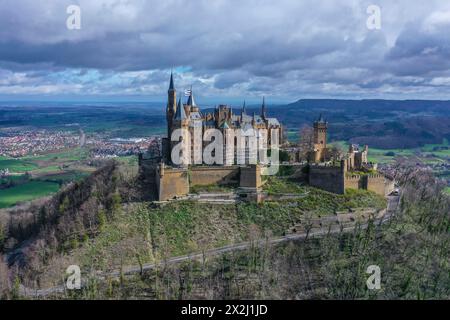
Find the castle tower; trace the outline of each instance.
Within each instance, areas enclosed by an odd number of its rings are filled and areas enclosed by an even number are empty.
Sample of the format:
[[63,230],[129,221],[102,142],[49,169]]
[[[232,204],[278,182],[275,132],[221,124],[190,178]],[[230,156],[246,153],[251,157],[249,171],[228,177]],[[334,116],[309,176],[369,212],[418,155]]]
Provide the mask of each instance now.
[[168,100],[166,112],[167,127],[168,139],[170,140],[173,124],[173,119],[175,114],[177,110],[176,99],[176,91],[174,85],[173,77],[173,73],[171,72],[170,78],[170,82],[168,92]]
[[185,109],[180,99],[178,103],[178,107],[176,111],[175,115],[173,119],[173,125],[171,129],[173,132],[177,129],[181,129],[179,139],[178,141],[171,141],[171,153],[175,148],[175,155],[176,153],[179,159],[176,160],[171,157],[172,163],[184,167],[190,164],[191,158],[191,142],[189,128],[189,119],[186,114]]
[[325,157],[326,146],[327,134],[327,127],[328,123],[326,122],[321,114],[318,120],[315,121],[313,125],[314,131],[314,162],[323,162]]
[[198,107],[197,106],[194,98],[194,94],[191,86],[190,88],[189,95],[187,103],[187,106],[189,106],[189,111],[198,111]]
[[225,120],[221,126],[220,128],[221,128],[223,135],[224,142],[223,147],[224,164],[225,166],[229,166],[233,165],[235,158],[235,150],[234,146],[235,140],[235,136],[233,131],[229,126],[226,120]]

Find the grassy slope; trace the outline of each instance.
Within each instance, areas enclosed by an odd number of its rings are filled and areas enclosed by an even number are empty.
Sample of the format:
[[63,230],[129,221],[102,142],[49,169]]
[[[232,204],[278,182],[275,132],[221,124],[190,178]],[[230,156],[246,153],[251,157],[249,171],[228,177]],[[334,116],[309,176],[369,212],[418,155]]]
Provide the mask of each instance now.
[[[404,199],[401,203],[402,212],[396,215],[388,222],[380,226],[371,225],[366,229],[347,234],[330,235],[319,239],[311,239],[305,242],[291,242],[273,247],[251,248],[208,258],[205,262],[192,261],[147,272],[143,275],[138,275],[116,281],[109,279],[104,285],[94,282],[77,298],[93,298],[190,299],[446,299],[450,297],[449,235],[448,202],[438,196],[434,200],[431,196],[440,194],[432,190],[427,193],[414,182],[404,190]],[[366,271],[369,265],[378,265],[381,270],[381,290],[368,290],[366,283],[369,275]],[[443,210],[436,211],[437,206]]]
[[[126,206],[112,220],[105,224],[95,238],[80,243],[80,236],[75,240],[70,255],[66,257],[70,262],[101,270],[117,267],[121,262],[125,265],[136,265],[140,262],[150,262],[172,256],[187,254],[256,238],[261,238],[267,235],[280,236],[293,225],[306,216],[321,216],[333,214],[335,210],[341,210],[352,207],[369,207],[384,208],[385,200],[371,192],[363,191],[350,191],[345,195],[336,195],[307,187],[302,187],[302,191],[309,191],[308,196],[299,200],[265,202],[259,205],[250,203],[226,204],[211,204],[188,201],[173,202],[160,208],[153,207],[148,203],[137,203]],[[49,269],[56,268],[50,264]]]

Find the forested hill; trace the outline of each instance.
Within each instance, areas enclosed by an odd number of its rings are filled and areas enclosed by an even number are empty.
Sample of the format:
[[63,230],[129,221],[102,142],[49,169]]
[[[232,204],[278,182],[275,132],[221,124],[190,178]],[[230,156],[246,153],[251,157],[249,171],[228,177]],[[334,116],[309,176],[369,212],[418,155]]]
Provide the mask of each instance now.
[[355,143],[362,143],[381,148],[409,148],[416,147],[429,143],[442,143],[443,139],[450,139],[450,101],[412,100],[343,100],[321,99],[312,99],[310,100],[299,100],[293,103],[269,108],[269,114],[278,117],[290,132],[296,132],[303,124],[311,124],[322,113],[329,122],[329,135],[332,140],[349,140]]

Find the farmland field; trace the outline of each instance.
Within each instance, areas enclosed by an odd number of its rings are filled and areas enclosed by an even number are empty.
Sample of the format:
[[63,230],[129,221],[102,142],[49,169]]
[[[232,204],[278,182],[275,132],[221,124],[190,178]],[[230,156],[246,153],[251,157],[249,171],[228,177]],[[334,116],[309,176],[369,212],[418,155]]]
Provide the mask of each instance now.
[[9,207],[23,201],[28,201],[49,195],[58,191],[59,189],[59,184],[57,183],[45,181],[31,181],[24,184],[19,185],[11,188],[0,190],[0,208],[4,208]]
[[17,173],[31,171],[38,168],[38,165],[37,165],[31,161],[27,160],[19,159],[12,159],[6,158],[2,157],[4,158],[0,158],[0,170],[4,169],[8,169],[12,172],[19,172]]
[[74,148],[41,155],[23,157],[18,159],[2,157],[0,159],[0,169],[8,169],[12,175],[0,179],[0,208],[10,207],[20,202],[31,200],[46,196],[58,191],[63,185],[72,181],[78,181],[96,169],[85,164],[84,161],[88,159],[88,153],[86,149]]

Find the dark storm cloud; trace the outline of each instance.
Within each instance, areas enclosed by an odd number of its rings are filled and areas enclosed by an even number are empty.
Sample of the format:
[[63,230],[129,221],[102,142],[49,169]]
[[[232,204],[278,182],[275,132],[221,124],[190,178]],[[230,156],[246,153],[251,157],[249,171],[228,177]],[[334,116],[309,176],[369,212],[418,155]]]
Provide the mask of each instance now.
[[[450,24],[450,5],[445,1],[434,0],[423,4],[412,4],[408,1],[377,1],[382,10],[382,30],[368,30],[366,25],[368,1],[351,0],[344,3],[312,0],[295,1],[179,0],[163,1],[127,0],[70,1],[66,0],[41,2],[28,0],[3,0],[0,5],[0,93],[26,94],[28,89],[47,94],[69,93],[98,94],[139,94],[157,95],[166,90],[167,78],[171,68],[175,68],[177,85],[183,88],[193,84],[196,91],[205,96],[241,97],[247,95],[270,95],[283,99],[292,99],[304,96],[349,96],[418,95],[440,93],[450,85],[450,42],[447,31]],[[70,31],[65,26],[67,5],[78,3],[82,10],[82,30]]]

